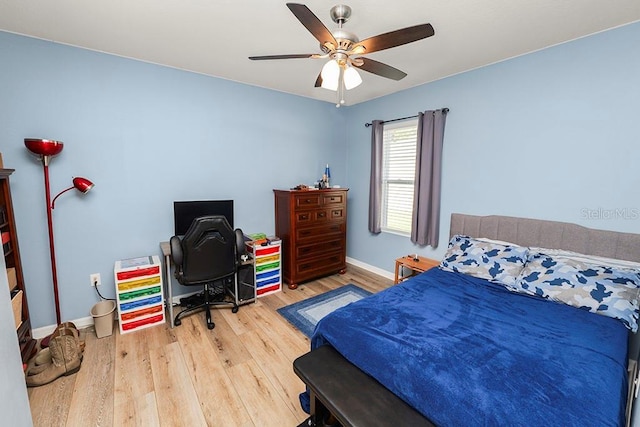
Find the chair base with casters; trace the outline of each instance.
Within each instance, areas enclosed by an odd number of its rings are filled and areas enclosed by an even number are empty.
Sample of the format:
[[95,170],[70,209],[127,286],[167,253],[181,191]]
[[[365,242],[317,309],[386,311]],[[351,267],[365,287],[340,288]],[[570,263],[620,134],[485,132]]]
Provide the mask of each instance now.
[[201,310],[205,310],[207,326],[208,330],[214,329],[215,324],[212,320],[210,310],[212,306],[230,306],[232,310],[232,313],[237,313],[239,308],[235,301],[211,301],[210,284],[204,284],[204,301],[201,303],[183,310],[178,313],[173,321],[175,326],[181,326],[181,318],[185,316]]

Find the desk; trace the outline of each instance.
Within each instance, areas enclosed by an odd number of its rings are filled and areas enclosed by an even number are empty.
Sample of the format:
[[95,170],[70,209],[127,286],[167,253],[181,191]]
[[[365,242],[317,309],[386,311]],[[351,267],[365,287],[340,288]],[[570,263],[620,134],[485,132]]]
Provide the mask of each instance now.
[[[416,273],[421,273],[440,264],[439,261],[434,260],[424,257],[419,256],[417,261],[414,260],[412,255],[408,255],[396,259],[395,264],[395,275],[394,284],[398,284],[407,278],[410,277]],[[404,276],[399,274],[401,268],[405,267],[411,270],[413,272],[408,276]]]
[[161,251],[164,257],[163,270],[166,295],[165,300],[168,309],[168,313],[170,328],[174,327],[173,307],[172,286],[171,276],[170,274],[171,254],[170,245],[168,241],[160,242]]

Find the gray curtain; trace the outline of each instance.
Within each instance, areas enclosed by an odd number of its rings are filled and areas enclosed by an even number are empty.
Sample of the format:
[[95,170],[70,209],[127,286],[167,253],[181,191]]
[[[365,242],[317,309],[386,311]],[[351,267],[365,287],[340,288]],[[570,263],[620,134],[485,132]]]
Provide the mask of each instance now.
[[434,111],[430,110],[418,114],[416,165],[416,171],[414,185],[414,207],[412,219],[411,241],[420,245],[429,245],[435,248],[438,244],[439,236],[440,205],[441,195],[441,179],[443,140],[446,117],[446,110],[441,109]]
[[381,212],[382,184],[383,130],[383,121],[379,120],[373,120],[372,125],[371,153],[370,189],[369,200],[369,217],[368,228],[371,233],[378,234],[381,232]]

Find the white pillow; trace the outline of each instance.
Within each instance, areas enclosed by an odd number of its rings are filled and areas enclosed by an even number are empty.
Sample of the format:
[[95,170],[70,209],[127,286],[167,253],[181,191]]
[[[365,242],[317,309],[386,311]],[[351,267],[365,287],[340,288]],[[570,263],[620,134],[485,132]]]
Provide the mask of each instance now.
[[509,242],[493,239],[481,237],[479,238],[475,238],[476,240],[488,243],[490,243],[502,245],[515,246],[513,247],[522,246],[511,242]]
[[552,249],[536,247],[530,247],[530,253],[542,253],[557,258],[559,257],[569,259],[588,264],[596,264],[602,266],[609,266],[617,268],[621,268],[639,270],[640,272],[640,262],[636,262],[625,260],[603,257],[592,255],[583,254],[571,251],[559,249]]

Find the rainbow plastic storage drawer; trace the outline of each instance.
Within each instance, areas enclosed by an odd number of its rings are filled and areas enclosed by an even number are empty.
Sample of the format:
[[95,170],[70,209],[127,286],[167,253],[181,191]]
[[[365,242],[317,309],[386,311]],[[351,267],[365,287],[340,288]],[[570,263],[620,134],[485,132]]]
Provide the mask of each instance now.
[[162,273],[159,256],[146,256],[116,261],[114,270],[120,332],[122,334],[165,323]]
[[249,251],[253,256],[255,273],[255,278],[256,296],[261,297],[276,292],[281,291],[282,284],[281,275],[281,241],[275,237],[270,237],[264,245],[248,243],[247,247]]

